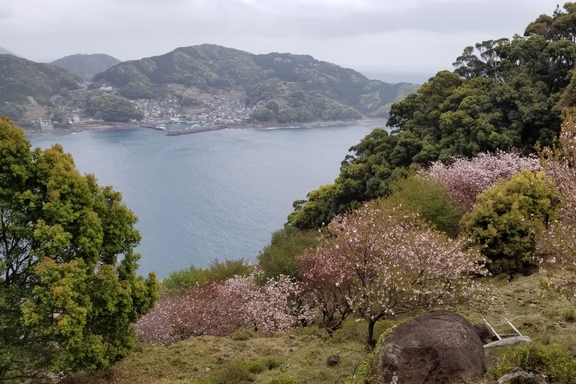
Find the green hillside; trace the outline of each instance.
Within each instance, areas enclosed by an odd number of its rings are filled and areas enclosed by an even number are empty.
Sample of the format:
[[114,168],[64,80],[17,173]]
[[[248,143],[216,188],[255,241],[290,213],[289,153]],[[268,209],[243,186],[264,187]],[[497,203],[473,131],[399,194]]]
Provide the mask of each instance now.
[[82,79],[67,70],[48,64],[34,62],[9,54],[0,54],[0,99],[0,116],[7,116],[25,127],[31,127],[31,120],[42,119],[48,119],[54,106],[50,98],[59,93],[79,89],[83,83]]
[[63,68],[77,75],[86,81],[90,81],[95,75],[106,70],[115,65],[119,64],[121,61],[107,54],[76,54],[61,58],[50,63],[52,65]]
[[181,89],[192,89],[197,93],[208,93],[224,89],[233,89],[244,93],[247,106],[257,108],[251,117],[256,121],[303,122],[318,120],[336,120],[357,119],[365,116],[374,117],[387,117],[390,105],[407,94],[416,90],[418,85],[403,83],[393,85],[376,80],[370,80],[356,71],[318,60],[308,55],[296,55],[285,53],[273,53],[258,55],[219,46],[206,44],[198,46],[179,48],[164,55],[124,62],[94,77],[94,82],[110,84],[119,88],[119,94],[131,99],[157,98],[173,92],[184,105],[194,104],[196,100]]
[[83,81],[79,77],[64,69],[48,64],[38,63],[11,55],[2,54],[0,57],[0,67],[2,71],[0,75],[0,105],[9,102],[20,104],[28,104],[28,96],[33,97],[40,104],[47,104],[50,98],[64,88],[71,90],[79,89]]

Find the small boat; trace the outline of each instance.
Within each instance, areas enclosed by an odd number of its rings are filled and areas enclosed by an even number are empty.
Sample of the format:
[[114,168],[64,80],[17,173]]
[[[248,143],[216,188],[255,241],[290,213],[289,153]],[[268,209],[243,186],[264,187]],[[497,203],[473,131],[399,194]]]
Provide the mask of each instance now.
[[156,126],[155,125],[154,129],[159,130],[166,131],[166,125],[164,124],[160,124]]

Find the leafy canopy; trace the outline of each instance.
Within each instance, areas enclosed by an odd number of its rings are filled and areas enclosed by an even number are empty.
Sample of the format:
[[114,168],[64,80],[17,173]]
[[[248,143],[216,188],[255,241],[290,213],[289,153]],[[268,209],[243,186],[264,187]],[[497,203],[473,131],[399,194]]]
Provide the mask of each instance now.
[[534,251],[538,232],[552,222],[557,214],[560,202],[558,198],[555,185],[552,181],[548,180],[543,172],[535,172],[525,169],[508,180],[501,180],[496,187],[489,188],[477,197],[477,203],[473,210],[463,218],[463,225],[470,237],[483,247],[482,252],[490,260],[489,267],[494,274],[520,272],[532,265],[531,256]]
[[103,370],[127,355],[136,342],[136,335],[131,324],[152,308],[157,297],[158,284],[153,273],[146,279],[136,275],[137,261],[141,256],[133,251],[141,238],[134,226],[138,218],[121,202],[121,195],[110,187],[99,187],[93,175],[81,175],[76,169],[71,156],[58,145],[45,150],[32,150],[22,131],[7,118],[0,119],[0,382],[37,377],[48,372],[64,372],[78,369]]

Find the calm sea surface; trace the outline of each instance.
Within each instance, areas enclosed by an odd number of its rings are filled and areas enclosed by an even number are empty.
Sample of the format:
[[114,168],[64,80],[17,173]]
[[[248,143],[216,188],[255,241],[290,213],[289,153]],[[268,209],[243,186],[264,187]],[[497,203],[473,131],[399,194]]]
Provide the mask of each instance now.
[[[304,198],[308,192],[324,184],[332,183],[338,174],[340,163],[348,152],[349,147],[356,144],[376,126],[354,126],[277,129],[230,129],[171,137],[165,136],[163,132],[146,129],[108,131],[88,131],[76,134],[37,136],[28,137],[34,147],[45,148],[59,142],[66,152],[71,153],[80,172],[95,174],[100,185],[111,185],[123,194],[123,201],[140,218],[137,226],[143,237],[138,250],[142,255],[139,273],[146,274],[153,269],[161,279],[174,270],[187,268],[192,264],[198,267],[206,267],[214,260],[246,258],[254,261],[260,250],[269,243],[272,232],[281,228],[292,208],[292,201]],[[168,126],[168,129],[182,129],[177,126]]]

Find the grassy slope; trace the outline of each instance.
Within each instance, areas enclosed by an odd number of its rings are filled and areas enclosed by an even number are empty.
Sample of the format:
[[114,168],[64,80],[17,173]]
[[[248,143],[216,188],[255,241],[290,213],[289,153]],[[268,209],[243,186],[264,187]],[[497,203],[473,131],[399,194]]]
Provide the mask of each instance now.
[[[250,381],[257,383],[267,383],[274,378],[291,377],[302,383],[342,383],[356,368],[366,356],[362,340],[360,327],[353,326],[346,337],[342,334],[331,339],[317,336],[318,329],[311,327],[269,337],[256,336],[241,340],[236,337],[217,337],[205,336],[188,339],[166,348],[147,346],[142,345],[127,359],[105,374],[80,375],[66,383],[84,383],[88,384],[105,383],[193,383],[197,382],[218,383],[247,382],[241,380],[237,381],[225,380],[226,377],[241,377],[243,372],[251,372]],[[342,360],[338,365],[331,367],[327,366],[326,359],[337,352]]]
[[[101,374],[81,374],[64,382],[93,384],[112,383],[248,383],[270,383],[281,377],[292,377],[295,383],[344,383],[356,370],[367,354],[364,348],[365,323],[350,321],[330,339],[317,328],[308,327],[269,337],[262,336],[247,332],[238,333],[233,337],[201,337],[191,338],[166,348],[141,345],[136,352],[108,372]],[[483,317],[502,335],[510,335],[514,333],[504,319],[509,319],[523,334],[542,344],[558,344],[570,351],[576,343],[576,317],[573,310],[574,306],[564,299],[546,297],[540,287],[545,277],[537,274],[527,277],[519,277],[509,283],[505,280],[493,279],[500,292],[498,300],[490,310],[483,314],[471,313],[464,308],[459,311],[473,323],[482,322]],[[337,352],[341,358],[341,363],[332,367],[327,366],[326,359]],[[378,328],[378,334],[391,326],[393,322],[380,322]],[[249,381],[241,380],[242,374],[250,371]],[[497,355],[499,351],[491,350],[488,355]],[[494,383],[488,377],[483,383]]]

